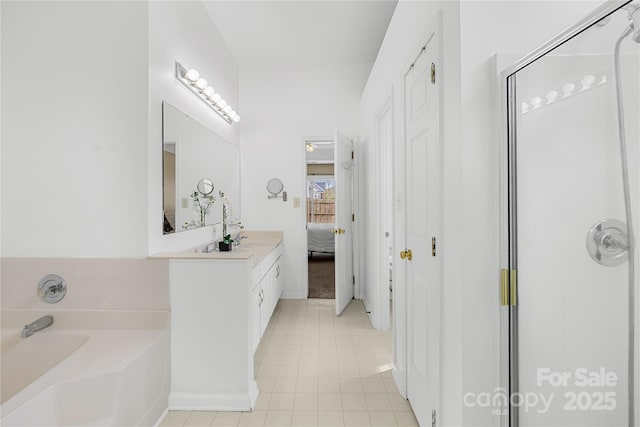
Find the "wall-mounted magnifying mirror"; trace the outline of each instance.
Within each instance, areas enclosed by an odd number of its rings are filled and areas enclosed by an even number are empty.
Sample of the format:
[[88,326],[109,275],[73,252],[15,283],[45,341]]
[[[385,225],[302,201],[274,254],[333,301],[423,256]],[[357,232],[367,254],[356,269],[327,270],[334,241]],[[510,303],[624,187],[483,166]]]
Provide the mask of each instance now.
[[197,184],[197,189],[200,194],[204,195],[208,195],[212,193],[214,189],[214,185],[212,180],[208,178],[202,178]]
[[284,186],[282,181],[278,178],[271,178],[267,183],[266,188],[269,194],[268,199],[283,197],[283,201],[287,201],[287,192],[283,190]]

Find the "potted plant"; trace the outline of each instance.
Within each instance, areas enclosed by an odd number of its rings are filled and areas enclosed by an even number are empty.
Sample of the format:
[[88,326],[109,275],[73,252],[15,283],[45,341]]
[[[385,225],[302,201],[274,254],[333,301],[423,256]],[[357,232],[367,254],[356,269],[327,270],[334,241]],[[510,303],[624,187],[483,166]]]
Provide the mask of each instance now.
[[231,239],[231,236],[232,235],[228,234],[223,237],[223,240],[222,240],[218,242],[219,250],[222,251],[231,251],[232,247],[233,239]]

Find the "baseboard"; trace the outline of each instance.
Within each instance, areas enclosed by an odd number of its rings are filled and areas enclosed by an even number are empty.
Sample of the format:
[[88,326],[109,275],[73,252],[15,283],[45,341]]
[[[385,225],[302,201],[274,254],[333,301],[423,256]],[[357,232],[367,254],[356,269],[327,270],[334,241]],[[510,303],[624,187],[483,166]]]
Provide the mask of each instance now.
[[255,408],[255,405],[259,394],[259,390],[256,381],[252,381],[250,384],[249,396],[251,409]]
[[255,404],[258,392],[256,384],[248,393],[192,393],[172,392],[169,396],[169,410],[190,410],[213,411],[250,411]]
[[407,398],[406,394],[406,390],[405,377],[404,372],[397,368],[398,367],[394,364],[393,363],[392,372],[392,376],[400,393],[405,399]]
[[[154,427],[159,427],[161,423],[169,412],[169,409],[165,409],[155,423],[151,424]],[[139,425],[143,425],[145,424],[141,424]]]
[[286,293],[286,292],[282,294],[281,299],[306,299],[306,296],[305,296],[300,293]]

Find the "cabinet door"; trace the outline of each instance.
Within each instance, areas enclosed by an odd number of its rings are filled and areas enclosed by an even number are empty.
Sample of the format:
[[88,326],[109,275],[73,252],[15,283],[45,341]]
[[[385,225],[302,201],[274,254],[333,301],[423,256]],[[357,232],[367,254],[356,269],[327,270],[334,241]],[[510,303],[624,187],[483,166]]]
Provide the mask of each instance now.
[[272,279],[271,272],[268,272],[262,280],[259,286],[262,291],[262,303],[260,313],[260,336],[262,336],[268,324],[271,314],[272,283]]
[[251,326],[250,330],[251,336],[251,341],[254,354],[260,341],[262,333],[261,326],[261,317],[262,297],[262,290],[260,284],[252,291],[251,298],[251,308],[250,312],[251,318]]
[[282,294],[283,290],[283,280],[281,262],[281,257],[276,262],[274,266],[274,282],[273,289],[274,287],[273,296],[273,301],[272,303],[274,310]]

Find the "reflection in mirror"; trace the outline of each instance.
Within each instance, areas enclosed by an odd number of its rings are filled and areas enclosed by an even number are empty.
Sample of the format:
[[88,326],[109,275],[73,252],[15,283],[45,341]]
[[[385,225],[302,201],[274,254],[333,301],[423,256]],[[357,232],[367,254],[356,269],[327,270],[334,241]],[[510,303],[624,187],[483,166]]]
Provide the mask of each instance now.
[[[200,227],[206,226],[206,221],[207,217],[217,198],[210,194],[213,192],[214,186],[212,180],[207,178],[202,178],[198,183],[196,187],[198,191],[194,191],[191,195],[194,207],[200,211],[200,220],[196,225]],[[194,228],[193,226],[188,228]]]
[[240,188],[240,158],[238,149],[230,143],[164,100],[163,105],[163,205],[164,221],[163,230],[165,234],[197,228],[222,222],[222,203],[216,200],[217,193],[214,188],[225,193],[235,208],[235,213],[239,216]]
[[197,187],[197,189],[200,194],[204,195],[208,195],[212,193],[214,188],[214,185],[211,179],[207,178],[203,178],[198,182]]

